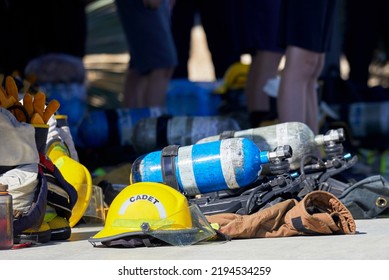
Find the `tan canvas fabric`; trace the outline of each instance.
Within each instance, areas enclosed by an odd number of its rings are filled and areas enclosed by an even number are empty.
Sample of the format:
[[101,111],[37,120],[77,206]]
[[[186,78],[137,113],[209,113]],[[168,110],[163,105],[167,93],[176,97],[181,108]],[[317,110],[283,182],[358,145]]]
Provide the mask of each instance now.
[[283,237],[299,235],[322,234],[350,234],[355,233],[356,229],[355,222],[351,214],[348,210],[335,196],[328,192],[320,191],[314,191],[305,196],[303,200],[299,202],[294,199],[289,199],[250,215],[243,215],[228,213],[208,215],[207,220],[211,223],[215,223],[219,224],[221,233],[228,235],[232,238],[252,238],[275,237]]
[[356,229],[355,222],[349,210],[343,205],[341,201],[332,194],[328,192],[320,191],[315,191],[306,195],[303,200],[287,213],[284,221],[295,228],[297,232],[301,233],[298,225],[300,221],[307,233],[311,232],[321,234],[346,234],[355,233]]

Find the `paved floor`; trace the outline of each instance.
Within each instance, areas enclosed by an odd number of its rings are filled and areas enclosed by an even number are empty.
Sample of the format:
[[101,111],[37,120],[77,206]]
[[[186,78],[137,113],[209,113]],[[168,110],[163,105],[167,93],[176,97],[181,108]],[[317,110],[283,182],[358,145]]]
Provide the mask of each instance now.
[[201,244],[183,247],[168,246],[151,248],[127,248],[123,249],[100,247],[94,247],[86,240],[102,228],[87,226],[74,228],[70,239],[62,242],[52,242],[33,246],[28,248],[0,251],[0,259],[7,260],[149,260],[173,260],[177,259],[184,260],[274,260],[389,260],[389,218],[367,220],[356,220],[358,234],[353,235],[321,236],[314,236],[237,240],[217,243],[208,242]]

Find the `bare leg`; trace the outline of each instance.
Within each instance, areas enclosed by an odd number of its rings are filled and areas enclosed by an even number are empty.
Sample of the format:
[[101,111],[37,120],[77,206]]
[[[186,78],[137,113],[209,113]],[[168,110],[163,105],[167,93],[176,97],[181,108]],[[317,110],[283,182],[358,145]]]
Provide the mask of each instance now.
[[165,107],[166,99],[166,95],[170,79],[173,72],[173,68],[169,68],[165,69],[157,69],[152,71],[148,74],[144,75],[140,75],[137,71],[130,69],[127,72],[125,77],[123,106],[131,108],[140,108],[158,106]]
[[249,114],[250,127],[255,127],[267,125],[275,120],[276,116],[275,112],[270,112],[272,108],[271,109],[270,99],[266,92],[263,89],[268,80],[277,76],[279,64],[283,54],[275,52],[265,51],[257,51],[253,57],[249,72],[245,90],[247,110]]
[[323,54],[317,53],[292,46],[287,48],[286,53],[286,58],[285,67],[282,73],[278,97],[278,112],[279,122],[283,122],[298,121],[306,124],[311,128],[314,133],[318,132],[317,112],[318,112],[316,81],[321,70],[323,61]]
[[247,108],[249,112],[258,111],[269,111],[270,109],[269,98],[263,90],[264,86],[268,80],[277,76],[279,64],[283,54],[279,53],[266,51],[258,51],[253,57],[249,72],[245,91],[247,103]]
[[144,94],[144,105],[148,107],[156,106],[160,107],[164,107],[166,104],[166,95],[168,90],[169,82],[175,68],[164,68],[162,69],[157,69],[152,71],[148,76],[148,82],[146,90]]
[[125,75],[123,94],[124,98],[123,99],[123,106],[131,108],[142,108],[142,102],[143,96],[147,85],[147,76],[143,75],[140,75],[137,71],[132,69],[128,69]]
[[325,56],[324,54],[318,54],[318,62],[316,66],[316,70],[312,73],[312,77],[308,83],[307,92],[307,115],[306,117],[307,125],[312,128],[313,131],[316,135],[319,131],[319,121],[318,116],[319,112],[319,108],[318,103],[319,105],[317,90],[318,92],[318,85],[317,81],[323,69]]

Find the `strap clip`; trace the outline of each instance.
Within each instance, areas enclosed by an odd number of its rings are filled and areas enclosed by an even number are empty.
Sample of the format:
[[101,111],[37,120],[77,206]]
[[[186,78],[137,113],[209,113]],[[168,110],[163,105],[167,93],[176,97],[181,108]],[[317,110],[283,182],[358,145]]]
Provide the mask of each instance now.
[[167,185],[172,187],[178,191],[180,191],[179,185],[177,179],[176,172],[175,159],[178,155],[178,150],[180,146],[178,145],[170,145],[168,146],[167,146],[162,149],[161,162],[162,175],[163,179],[163,183]]

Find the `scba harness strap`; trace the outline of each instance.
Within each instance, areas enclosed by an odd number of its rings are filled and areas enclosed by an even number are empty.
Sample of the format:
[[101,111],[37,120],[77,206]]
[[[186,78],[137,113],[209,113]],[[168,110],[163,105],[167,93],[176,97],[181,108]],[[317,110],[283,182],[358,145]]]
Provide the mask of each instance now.
[[180,191],[179,185],[177,180],[176,171],[175,160],[178,155],[179,145],[169,145],[162,149],[161,160],[161,165],[163,181],[165,184],[172,187],[178,191]]
[[[64,215],[69,218],[72,210],[78,199],[78,195],[76,189],[69,183],[65,180],[58,168],[54,165],[52,161],[48,159],[44,154],[40,154],[40,165],[45,176],[49,184],[54,187],[48,191],[47,199],[47,203],[57,209],[58,211],[67,210],[68,213]],[[65,191],[68,197],[64,199],[62,195],[55,191],[56,186]]]
[[[38,167],[38,183],[33,202],[29,211],[25,214],[15,217],[13,223],[14,231],[14,235],[17,235],[30,228],[39,226],[43,221],[46,211],[46,205],[52,206],[63,216],[69,218],[71,214],[72,209],[77,201],[78,197],[77,193],[74,187],[65,180],[57,167],[43,154],[39,154],[40,161]],[[56,192],[52,187],[49,191],[49,185],[54,185],[61,190],[66,192],[66,197],[65,199],[60,195],[61,191]]]

